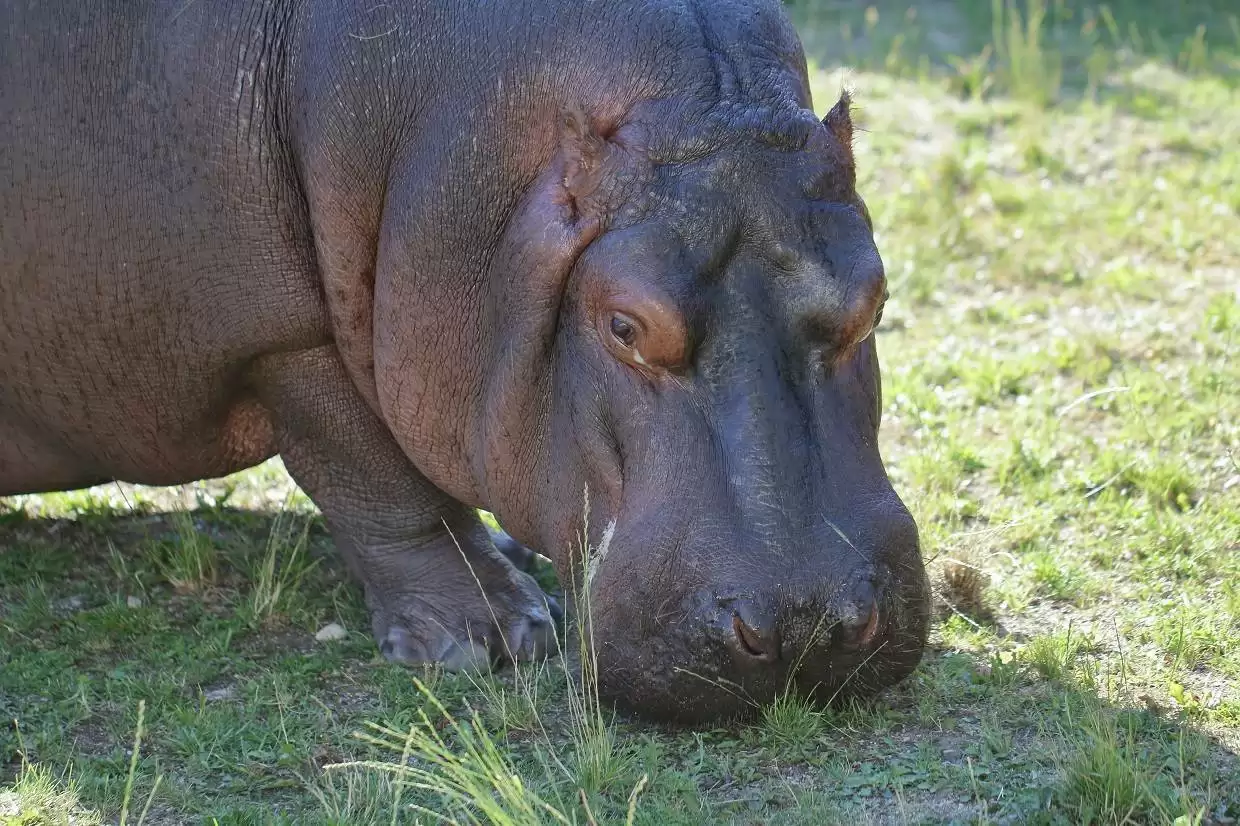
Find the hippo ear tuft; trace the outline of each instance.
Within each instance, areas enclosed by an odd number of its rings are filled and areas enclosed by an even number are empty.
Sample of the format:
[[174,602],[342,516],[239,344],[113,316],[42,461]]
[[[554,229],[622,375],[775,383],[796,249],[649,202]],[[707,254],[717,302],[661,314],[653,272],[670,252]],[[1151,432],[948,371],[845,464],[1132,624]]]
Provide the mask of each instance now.
[[563,109],[561,120],[561,143],[565,156],[564,187],[575,200],[589,196],[598,186],[608,145],[606,139],[598,133],[585,111],[579,106],[575,105]]
[[843,91],[840,98],[823,119],[822,122],[841,145],[851,161],[852,156],[853,126],[851,115],[851,97],[847,91]]

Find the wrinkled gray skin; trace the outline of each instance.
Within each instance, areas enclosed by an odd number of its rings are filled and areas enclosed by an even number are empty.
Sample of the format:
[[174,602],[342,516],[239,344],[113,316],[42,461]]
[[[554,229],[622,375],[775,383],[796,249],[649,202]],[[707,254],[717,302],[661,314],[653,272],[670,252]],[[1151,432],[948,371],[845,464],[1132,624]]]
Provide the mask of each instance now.
[[927,591],[914,522],[891,488],[875,445],[881,403],[872,329],[886,293],[882,267],[854,181],[847,101],[815,120],[800,45],[776,1],[447,3],[263,0],[4,1],[0,29],[0,494],[75,488],[114,479],[160,485],[228,474],[277,454],[322,511],[365,592],[379,646],[392,659],[463,667],[491,657],[537,655],[549,628],[548,608],[535,584],[494,548],[473,508],[491,509],[518,541],[545,553],[571,578],[587,490],[589,540],[614,531],[590,586],[604,693],[649,715],[694,720],[737,714],[792,684],[823,697],[873,690],[906,676],[920,657],[927,626]]

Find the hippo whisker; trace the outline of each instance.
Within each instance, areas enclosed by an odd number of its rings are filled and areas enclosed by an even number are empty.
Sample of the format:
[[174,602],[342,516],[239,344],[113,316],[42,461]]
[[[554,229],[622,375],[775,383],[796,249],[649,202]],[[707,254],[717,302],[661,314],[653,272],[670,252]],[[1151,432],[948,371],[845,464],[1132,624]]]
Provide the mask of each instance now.
[[[761,703],[752,698],[741,684],[722,678],[709,678],[683,667],[675,666],[672,672],[687,675],[722,689],[728,693],[755,708],[760,707]],[[732,690],[729,686],[733,687],[738,690]]]
[[847,686],[850,681],[860,673],[862,669],[886,647],[888,643],[885,641],[870,652],[864,660],[851,668],[844,680],[833,692],[828,700],[828,704],[834,703],[839,696]]
[[678,613],[682,613],[682,620],[684,617],[684,611],[679,611],[674,605],[675,599],[670,596],[663,600],[655,612],[655,624],[661,625],[667,622]]
[[858,548],[846,534],[843,530],[824,514],[821,515],[823,519],[829,527],[831,527],[838,536],[864,561],[871,564],[873,563],[872,557],[867,553]]

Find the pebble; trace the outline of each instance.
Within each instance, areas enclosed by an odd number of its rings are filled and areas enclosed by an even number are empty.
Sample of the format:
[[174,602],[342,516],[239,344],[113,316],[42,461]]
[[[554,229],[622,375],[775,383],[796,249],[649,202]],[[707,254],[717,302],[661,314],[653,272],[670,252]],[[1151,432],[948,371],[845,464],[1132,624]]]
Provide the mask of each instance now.
[[126,601],[129,608],[134,609],[142,607],[145,603],[141,597],[131,595],[128,596]]
[[219,701],[232,699],[235,694],[235,688],[231,684],[217,688],[206,690],[203,695],[207,701]]
[[326,625],[319,630],[315,635],[315,639],[320,642],[338,641],[346,638],[347,632],[345,628],[339,624],[334,622]]
[[55,602],[55,607],[58,612],[64,614],[72,614],[80,611],[86,606],[86,601],[84,597],[80,596],[72,596]]

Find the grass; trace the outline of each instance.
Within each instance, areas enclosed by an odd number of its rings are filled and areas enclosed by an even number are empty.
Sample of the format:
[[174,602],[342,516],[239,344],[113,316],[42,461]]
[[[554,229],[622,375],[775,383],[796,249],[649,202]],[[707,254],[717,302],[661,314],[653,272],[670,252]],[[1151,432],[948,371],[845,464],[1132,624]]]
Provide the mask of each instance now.
[[159,574],[174,588],[181,591],[192,592],[204,590],[215,582],[218,563],[218,553],[210,537],[196,528],[192,514],[186,511],[179,511],[170,516],[174,532],[170,537],[147,543],[145,549],[149,562]]
[[764,734],[773,745],[791,749],[804,749],[817,744],[825,728],[825,722],[823,713],[795,694],[785,693],[776,698],[773,702],[761,709],[760,716],[760,725]]
[[[1094,4],[1049,0],[1041,7],[988,0],[856,5],[824,0],[790,7],[805,37],[816,101],[825,109],[845,82],[859,104],[859,185],[874,216],[893,291],[878,338],[884,365],[884,452],[897,487],[917,517],[940,605],[929,652],[915,675],[870,703],[819,710],[785,696],[744,725],[679,731],[612,716],[589,692],[590,651],[488,677],[409,672],[383,662],[369,639],[367,614],[313,510],[276,461],[231,478],[171,490],[117,486],[0,501],[0,719],[18,723],[0,728],[0,824],[102,819],[145,818],[146,824],[330,824],[435,822],[414,806],[487,822],[683,824],[962,823],[1226,823],[1240,813],[1240,280],[1240,23],[1231,3],[1199,1]],[[314,632],[333,621],[349,631],[343,639],[317,642]]]
[[327,769],[361,768],[393,774],[400,781],[393,792],[392,819],[396,820],[401,807],[401,788],[405,787],[429,793],[434,798],[430,806],[414,803],[409,806],[421,815],[449,822],[522,826],[537,826],[549,818],[561,823],[571,822],[563,812],[527,787],[515,765],[475,713],[465,722],[458,721],[434,694],[418,680],[417,684],[435,715],[434,719],[424,710],[419,711],[419,719],[404,732],[372,724],[370,734],[362,737],[368,742],[400,755],[400,761],[377,761],[338,764]]
[[1062,779],[1056,791],[1056,803],[1080,823],[1125,823],[1155,820],[1180,824],[1201,824],[1209,810],[1196,803],[1183,781],[1193,759],[1205,756],[1202,740],[1183,730],[1160,752],[1141,739],[1142,724],[1130,715],[1118,721],[1098,713],[1097,709],[1089,709],[1078,723],[1079,731],[1064,734],[1071,744],[1061,759]]
[[103,822],[97,813],[82,808],[73,778],[57,778],[48,768],[40,766],[25,766],[8,789],[0,793],[0,823],[5,826],[98,826]]
[[[467,720],[458,719],[423,681],[413,680],[424,701],[415,721],[403,731],[370,722],[360,739],[400,758],[339,763],[324,767],[328,771],[363,771],[389,775],[396,781],[391,790],[390,820],[395,823],[405,809],[437,822],[531,826],[548,822],[575,824],[578,816],[563,801],[579,802],[587,823],[594,823],[600,796],[616,784],[623,783],[633,769],[632,753],[621,748],[608,712],[599,699],[597,659],[588,622],[577,632],[576,668],[565,667],[566,651],[560,650],[559,670],[565,681],[565,737],[552,736],[539,705],[539,679],[549,667],[544,663],[516,673],[512,691],[492,680],[483,685],[475,683],[505,726],[515,722],[537,738],[543,793],[530,782],[530,773],[518,767],[504,745],[504,737],[494,734],[480,711],[469,708]],[[584,617],[590,616],[590,597],[597,560],[607,553],[611,533],[609,529],[597,549],[589,549],[582,531],[578,568],[586,572],[581,589],[574,588],[573,601]],[[624,823],[632,826],[640,796],[650,777],[644,773],[628,794]],[[407,788],[422,794],[421,800],[403,803],[402,790]]]
[[[23,756],[20,768],[10,787],[0,792],[0,826],[96,826],[103,822],[101,815],[82,806],[76,783],[72,775],[56,778],[47,767],[29,763]],[[144,701],[138,701],[138,718],[121,805],[119,826],[131,825],[130,808],[143,735]],[[144,823],[162,778],[156,778],[136,823],[140,826]]]
[[306,515],[299,519],[285,510],[273,521],[262,558],[251,577],[253,583],[248,602],[248,608],[252,621],[264,621],[279,613],[287,613],[294,605],[299,595],[299,586],[318,561],[308,559],[306,548],[312,519]]

